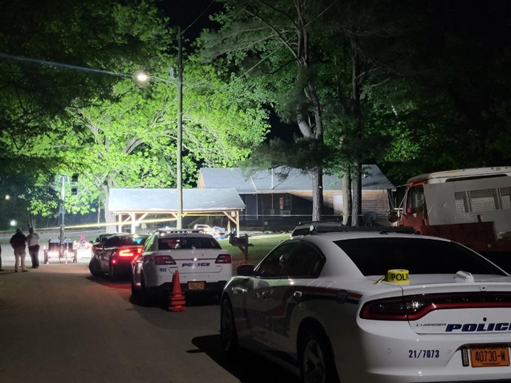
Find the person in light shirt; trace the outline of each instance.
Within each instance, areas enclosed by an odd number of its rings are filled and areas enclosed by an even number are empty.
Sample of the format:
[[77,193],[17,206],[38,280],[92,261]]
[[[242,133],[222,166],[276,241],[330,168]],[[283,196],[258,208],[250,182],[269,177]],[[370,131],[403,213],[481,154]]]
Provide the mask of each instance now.
[[33,228],[29,228],[29,235],[27,236],[28,250],[31,258],[32,264],[32,268],[35,269],[39,268],[39,261],[38,257],[40,246],[40,240],[39,233],[35,232]]

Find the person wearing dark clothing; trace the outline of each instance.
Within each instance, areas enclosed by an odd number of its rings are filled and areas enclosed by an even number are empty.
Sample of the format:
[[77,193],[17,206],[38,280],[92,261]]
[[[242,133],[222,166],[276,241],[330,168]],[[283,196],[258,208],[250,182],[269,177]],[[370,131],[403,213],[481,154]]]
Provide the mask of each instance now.
[[32,263],[32,268],[35,269],[39,268],[39,261],[38,257],[40,246],[40,242],[39,233],[35,232],[33,228],[29,228],[29,234],[27,237],[29,255],[30,255]]
[[0,244],[0,271],[4,271],[2,268],[2,259],[1,255],[2,251],[1,246]]
[[10,243],[14,250],[15,262],[15,272],[18,272],[20,263],[21,263],[21,272],[28,272],[25,265],[25,260],[26,252],[25,250],[27,241],[27,237],[25,236],[20,228],[18,228],[15,234],[10,238]]

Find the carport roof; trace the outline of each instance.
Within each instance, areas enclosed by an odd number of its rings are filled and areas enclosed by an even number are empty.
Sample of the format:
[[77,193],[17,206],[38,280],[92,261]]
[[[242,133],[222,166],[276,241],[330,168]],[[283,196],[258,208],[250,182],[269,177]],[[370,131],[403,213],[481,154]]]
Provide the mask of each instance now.
[[[177,189],[127,189],[115,188],[110,190],[109,203],[108,210],[116,214],[125,213],[177,213]],[[200,213],[233,211],[245,209],[245,205],[234,187],[225,189],[183,189],[183,213]]]

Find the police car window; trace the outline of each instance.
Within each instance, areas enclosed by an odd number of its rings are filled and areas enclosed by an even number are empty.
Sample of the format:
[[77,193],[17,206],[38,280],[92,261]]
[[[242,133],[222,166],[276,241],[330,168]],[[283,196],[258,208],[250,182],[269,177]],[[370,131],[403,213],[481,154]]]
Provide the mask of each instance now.
[[255,270],[256,274],[263,277],[280,277],[282,272],[287,265],[287,261],[288,262],[292,253],[298,246],[300,242],[288,242],[281,245],[276,248],[269,254],[262,261]]
[[291,255],[284,268],[281,274],[291,278],[309,278],[318,276],[324,262],[324,258],[319,251],[308,245],[302,243]]
[[154,241],[154,239],[157,237],[154,235],[152,235],[145,241],[144,246],[144,252],[150,250]]
[[335,242],[350,258],[364,275],[385,275],[389,269],[404,269],[409,270],[410,274],[454,274],[461,270],[476,274],[487,274],[506,275],[502,271],[480,256],[457,244],[452,242],[437,241],[417,238],[364,238],[358,239],[344,240]]

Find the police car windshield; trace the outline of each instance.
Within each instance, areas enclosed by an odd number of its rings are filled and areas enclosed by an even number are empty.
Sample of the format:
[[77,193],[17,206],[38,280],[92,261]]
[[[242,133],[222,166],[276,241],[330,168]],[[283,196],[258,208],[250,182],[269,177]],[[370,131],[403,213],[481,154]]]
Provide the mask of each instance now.
[[188,236],[186,237],[164,237],[158,238],[158,249],[161,250],[184,249],[221,249],[221,247],[217,241],[212,237],[211,238],[205,237],[192,237]]
[[482,257],[455,243],[422,239],[392,238],[365,238],[345,240],[335,242],[351,259],[365,276],[372,275],[385,275],[389,269],[406,269],[412,274],[454,274],[461,270],[476,274],[483,274],[506,275],[506,274]]

